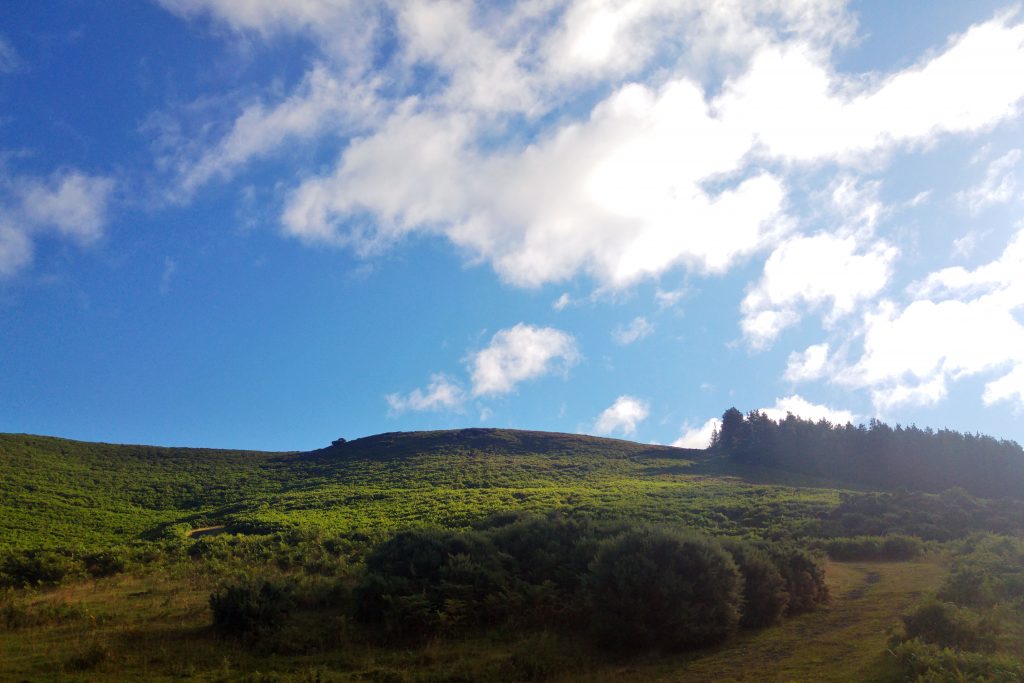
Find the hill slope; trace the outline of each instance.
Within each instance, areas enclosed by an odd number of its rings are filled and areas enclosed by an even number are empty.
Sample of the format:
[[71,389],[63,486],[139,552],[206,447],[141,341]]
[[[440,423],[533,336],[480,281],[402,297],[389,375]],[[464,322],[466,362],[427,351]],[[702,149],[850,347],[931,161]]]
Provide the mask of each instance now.
[[460,527],[493,512],[511,509],[541,510],[564,507],[611,515],[627,510],[655,519],[671,518],[729,529],[756,515],[785,518],[833,506],[838,500],[837,492],[752,484],[692,472],[692,467],[706,452],[579,435],[492,429],[381,434],[306,453],[276,453],[100,444],[28,435],[0,435],[0,547],[91,547],[133,542],[191,528],[223,523],[238,531],[268,531],[306,525],[331,531],[386,530],[416,523]]

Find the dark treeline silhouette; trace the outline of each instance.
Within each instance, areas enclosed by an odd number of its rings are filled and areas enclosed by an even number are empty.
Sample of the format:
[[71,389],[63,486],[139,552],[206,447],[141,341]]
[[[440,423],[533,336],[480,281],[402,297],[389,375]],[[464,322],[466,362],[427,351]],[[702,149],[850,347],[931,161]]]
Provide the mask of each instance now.
[[940,491],[959,486],[976,495],[986,497],[1024,497],[1024,450],[1014,441],[996,439],[989,436],[926,428],[892,426],[874,419],[867,425],[833,424],[824,419],[815,422],[787,414],[785,419],[775,420],[756,410],[744,415],[734,407],[723,413],[721,428],[713,434],[710,449],[746,465],[759,465],[888,489],[904,488],[927,491]]

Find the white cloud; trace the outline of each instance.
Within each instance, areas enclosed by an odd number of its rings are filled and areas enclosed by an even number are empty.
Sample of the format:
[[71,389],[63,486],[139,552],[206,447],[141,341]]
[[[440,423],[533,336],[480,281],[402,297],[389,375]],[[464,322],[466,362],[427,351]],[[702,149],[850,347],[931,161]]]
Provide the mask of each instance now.
[[[185,184],[203,183],[300,136],[351,134],[340,119],[371,101],[365,133],[350,141],[332,170],[303,180],[290,194],[281,218],[285,233],[306,242],[350,247],[366,255],[415,231],[444,235],[473,260],[489,263],[508,283],[533,287],[587,273],[606,288],[621,288],[680,266],[702,273],[719,273],[775,242],[792,227],[786,172],[775,160],[812,165],[827,161],[881,164],[894,148],[929,144],[939,135],[980,131],[1016,113],[1023,92],[1024,26],[1007,13],[951,39],[945,50],[897,73],[869,77],[836,73],[830,62],[833,46],[852,40],[855,20],[841,1],[718,3],[683,0],[527,2],[497,11],[485,3],[412,1],[377,5],[327,0],[281,3],[271,0],[161,0],[165,7],[185,17],[211,16],[237,30],[270,37],[280,31],[304,33],[319,46],[323,61],[291,95],[277,106],[258,105],[243,112],[232,131],[191,165]],[[795,316],[793,308],[753,311],[754,328],[770,336]],[[370,81],[370,59],[383,33],[396,46],[386,64],[373,65],[378,81]],[[834,312],[854,293],[835,292],[831,298]],[[885,254],[867,252],[858,256],[884,260]],[[415,78],[417,70],[438,75],[431,79]],[[595,92],[607,94],[590,107]]]
[[612,332],[612,337],[617,344],[625,346],[641,340],[654,332],[654,325],[649,322],[642,315],[635,318],[626,326],[618,325]]
[[161,276],[159,288],[160,293],[166,295],[170,290],[173,279],[177,270],[177,262],[173,259],[169,257],[165,257],[164,262],[164,267]]
[[32,242],[26,230],[20,226],[9,222],[0,216],[0,277],[11,277],[30,263],[33,255],[33,247]]
[[825,343],[808,346],[803,352],[791,352],[788,358],[787,366],[784,377],[788,380],[794,382],[813,380],[822,378],[829,369],[829,355],[830,345]]
[[670,445],[675,447],[701,449],[707,448],[710,444],[713,432],[720,428],[720,420],[716,418],[711,418],[699,427],[691,428],[684,426],[684,433]]
[[407,411],[429,411],[458,409],[462,406],[466,398],[464,390],[447,376],[441,373],[432,375],[431,380],[426,390],[417,388],[405,395],[394,393],[390,394],[385,397],[393,414],[400,414]]
[[1014,169],[1020,160],[1021,156],[1021,149],[1012,149],[989,164],[983,179],[979,184],[957,195],[958,199],[968,206],[972,213],[977,213],[989,206],[1010,201],[1015,196],[1017,187]]
[[[784,193],[780,180],[768,173],[755,174],[724,190],[710,194],[701,183],[715,174],[735,170],[747,146],[709,116],[700,90],[688,81],[674,81],[657,91],[638,85],[625,86],[596,107],[587,122],[566,125],[525,150],[482,155],[474,149],[475,119],[470,115],[418,113],[409,101],[374,134],[350,145],[334,174],[305,181],[291,196],[282,219],[287,233],[308,241],[350,245],[366,250],[416,230],[442,231],[456,244],[490,263],[507,280],[520,286],[535,286],[586,271],[612,286],[623,286],[683,263],[705,272],[722,272],[738,259],[760,249],[785,227],[779,220]],[[368,212],[376,217],[373,225],[350,219]]]
[[115,185],[113,179],[97,176],[90,176],[77,171],[56,174],[46,181],[34,179],[17,181],[16,192],[20,197],[22,211],[29,222],[35,226],[52,228],[83,243],[89,243],[99,238],[106,222],[109,199]]
[[896,248],[883,241],[878,241],[862,250],[856,237],[819,233],[812,236],[800,236],[789,239],[776,248],[766,262],[762,279],[744,298],[741,308],[744,316],[741,323],[744,334],[754,347],[763,347],[772,342],[785,327],[800,320],[801,310],[827,307],[826,324],[853,312],[859,303],[876,296],[890,280],[893,261],[898,253]]
[[56,173],[45,179],[21,176],[0,176],[0,210],[7,215],[0,221],[0,276],[11,277],[25,267],[32,261],[34,240],[42,235],[55,234],[70,238],[81,245],[91,244],[100,238],[108,219],[108,207],[115,183],[111,178],[89,175],[72,170]]
[[553,309],[557,311],[561,311],[563,310],[573,303],[572,297],[567,293],[562,293],[556,300],[552,305]]
[[601,413],[595,421],[594,426],[596,433],[605,435],[617,432],[627,435],[635,434],[637,426],[649,416],[649,405],[643,400],[627,395],[622,395],[617,398],[615,402]]
[[876,408],[883,409],[905,404],[933,404],[947,396],[949,382],[968,377],[1000,372],[1007,373],[986,385],[984,399],[987,403],[1014,398],[1024,358],[1024,327],[1013,312],[1024,306],[1024,229],[1013,236],[1000,258],[972,270],[953,266],[933,273],[910,288],[916,299],[903,308],[887,301],[865,317],[863,353],[857,361],[837,372],[836,381],[845,386],[870,389]]
[[688,292],[687,288],[683,287],[675,290],[657,290],[655,296],[659,308],[669,308],[673,307],[681,301],[686,296]]
[[856,423],[857,415],[846,409],[835,409],[822,404],[815,404],[795,394],[777,399],[774,405],[768,408],[762,408],[761,412],[765,414],[771,419],[776,421],[785,419],[790,412],[795,416],[808,420],[818,421],[824,419],[835,424],[843,425],[847,423]]
[[1018,407],[1024,407],[1024,362],[1017,364],[1010,372],[998,379],[987,383],[982,397],[985,404],[989,405],[1002,401],[1014,402]]
[[1024,71],[1024,23],[1012,24],[1013,14],[1004,14],[951,39],[946,50],[865,89],[852,79],[844,80],[831,70],[825,53],[796,44],[768,46],[756,56],[749,71],[733,85],[719,103],[725,122],[738,132],[746,132],[757,140],[764,154],[794,162],[815,163],[820,161],[861,162],[867,154],[902,146],[924,144],[943,134],[970,133],[983,130],[1016,113],[1024,92],[1024,81],[1017,76]]
[[563,372],[579,361],[580,355],[574,338],[565,332],[549,327],[537,327],[519,323],[513,327],[501,330],[493,336],[489,345],[471,357],[472,395],[477,396],[503,394],[513,391],[518,383],[554,372]]
[[274,33],[308,31],[319,36],[329,45],[337,39],[330,39],[331,30],[344,30],[348,24],[363,22],[345,32],[357,35],[356,29],[372,33],[373,26],[365,21],[371,13],[362,7],[362,3],[352,0],[291,0],[284,2],[277,0],[157,0],[168,10],[185,17],[209,16],[224,23],[237,31],[254,31],[270,38]]
[[307,73],[295,92],[281,102],[269,107],[262,102],[248,106],[236,118],[229,132],[211,148],[202,153],[198,159],[181,158],[177,160],[182,191],[190,193],[214,178],[229,176],[233,171],[251,160],[272,152],[290,141],[308,139],[328,131],[335,135],[351,132],[369,121],[377,106],[373,81],[352,84],[334,76],[324,64],[317,64]]

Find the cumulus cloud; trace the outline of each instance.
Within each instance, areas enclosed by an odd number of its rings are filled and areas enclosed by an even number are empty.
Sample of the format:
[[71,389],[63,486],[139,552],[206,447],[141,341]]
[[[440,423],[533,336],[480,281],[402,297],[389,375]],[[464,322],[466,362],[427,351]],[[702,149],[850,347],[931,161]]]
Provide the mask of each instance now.
[[855,237],[820,233],[811,236],[800,236],[787,240],[774,250],[766,262],[761,280],[744,298],[741,308],[743,315],[741,326],[749,342],[758,348],[771,344],[784,328],[798,321],[802,310],[827,307],[826,323],[853,312],[860,302],[871,299],[880,292],[890,279],[893,261],[898,253],[895,247],[881,240],[862,249]]
[[786,371],[784,375],[785,379],[794,382],[813,380],[822,378],[829,369],[829,354],[830,344],[824,343],[808,346],[803,352],[791,352],[788,358]]
[[949,383],[963,378],[1002,372],[1002,376],[987,384],[983,398],[988,403],[1015,398],[1024,357],[1024,327],[1014,312],[1024,306],[1024,229],[1013,236],[1000,258],[971,270],[958,266],[936,271],[910,287],[915,300],[903,307],[887,300],[865,316],[862,353],[859,359],[839,371],[834,379],[843,386],[870,389],[876,408],[884,409],[906,404],[933,404],[947,396]]
[[416,388],[407,394],[393,393],[385,397],[392,413],[396,415],[409,411],[430,411],[458,409],[462,406],[466,398],[464,390],[456,383],[446,375],[438,373],[433,375],[426,389]]
[[865,88],[832,72],[822,53],[798,44],[772,45],[757,54],[748,72],[728,91],[720,103],[724,118],[736,131],[745,131],[759,142],[764,154],[793,162],[856,161],[869,153],[925,143],[941,135],[981,131],[1014,114],[1024,93],[1024,82],[1010,75],[1024,70],[1024,23],[1013,24],[1014,15],[1004,14],[950,39],[946,50]]
[[773,406],[760,410],[773,420],[783,420],[789,414],[808,420],[819,421],[824,419],[835,424],[855,423],[858,417],[853,411],[842,409],[835,409],[823,404],[815,404],[798,395],[794,394],[789,396],[777,399]]
[[701,449],[707,448],[710,444],[713,433],[720,428],[720,420],[716,418],[711,418],[701,425],[697,427],[684,427],[684,433],[670,445],[677,447]]
[[80,245],[89,245],[100,238],[107,222],[109,202],[116,183],[112,178],[90,175],[74,170],[55,173],[47,178],[3,175],[0,179],[0,209],[5,215],[0,220],[0,276],[12,276],[28,265],[33,257],[35,238],[46,235],[56,235],[68,238]]
[[488,346],[473,355],[470,360],[472,388],[473,396],[499,395],[512,392],[519,383],[553,373],[564,372],[579,361],[580,356],[575,339],[565,332],[549,327],[538,327],[519,323],[513,327],[501,330],[493,336]]
[[[523,3],[497,11],[482,3],[416,1],[367,9],[363,3],[314,0],[284,4],[265,0],[161,0],[165,7],[185,17],[210,16],[235,30],[270,37],[279,32],[300,32],[320,47],[322,60],[288,99],[246,109],[225,137],[191,164],[185,183],[201,184],[300,136],[352,134],[340,120],[372,101],[360,135],[350,140],[331,170],[304,179],[290,192],[280,219],[285,234],[309,243],[349,247],[368,255],[416,231],[443,235],[475,261],[488,263],[509,283],[530,287],[589,273],[602,287],[621,288],[681,266],[699,273],[720,273],[781,239],[793,228],[787,174],[799,165],[883,163],[887,151],[929,144],[941,135],[979,132],[1016,113],[1024,91],[1024,26],[1009,13],[973,27],[918,63],[887,75],[839,74],[831,64],[832,47],[852,40],[856,23],[842,1],[716,3],[691,0],[607,2]],[[770,337],[798,317],[797,307],[773,306],[751,304],[750,334]],[[876,278],[891,258],[889,251],[823,244]],[[383,75],[373,83],[368,73],[379,31],[396,47],[372,72]],[[838,312],[861,292],[811,293]],[[356,26],[361,34],[348,45],[333,33],[351,34]]]
[[623,346],[631,344],[644,338],[654,332],[654,325],[649,322],[642,316],[638,316],[631,321],[628,325],[618,325],[612,332],[613,340],[618,344]]
[[635,433],[638,424],[644,421],[649,416],[649,405],[643,400],[627,395],[622,395],[617,398],[615,402],[600,414],[595,421],[594,426],[596,433],[604,435],[612,434],[617,432],[627,436]]

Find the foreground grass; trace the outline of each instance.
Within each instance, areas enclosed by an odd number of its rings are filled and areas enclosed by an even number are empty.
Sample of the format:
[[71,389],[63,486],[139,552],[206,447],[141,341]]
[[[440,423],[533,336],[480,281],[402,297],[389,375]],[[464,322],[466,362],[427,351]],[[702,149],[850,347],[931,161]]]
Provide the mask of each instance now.
[[834,598],[830,607],[787,620],[778,627],[738,635],[720,647],[683,656],[646,655],[640,658],[614,659],[567,635],[547,633],[515,634],[494,632],[458,640],[440,639],[410,647],[383,647],[360,638],[340,611],[317,613],[315,624],[298,624],[275,641],[289,654],[266,653],[216,636],[211,629],[207,600],[215,579],[198,572],[161,572],[78,583],[45,592],[20,594],[6,608],[20,610],[27,620],[15,630],[0,630],[0,680],[59,681],[435,681],[574,680],[615,681],[875,681],[894,680],[884,653],[888,632],[897,624],[899,616],[923,593],[936,589],[945,571],[935,556],[918,561],[898,563],[830,563],[827,576]]

